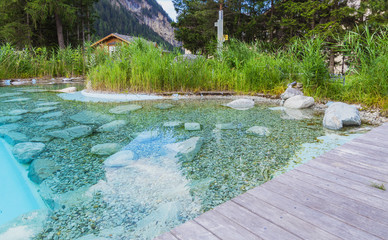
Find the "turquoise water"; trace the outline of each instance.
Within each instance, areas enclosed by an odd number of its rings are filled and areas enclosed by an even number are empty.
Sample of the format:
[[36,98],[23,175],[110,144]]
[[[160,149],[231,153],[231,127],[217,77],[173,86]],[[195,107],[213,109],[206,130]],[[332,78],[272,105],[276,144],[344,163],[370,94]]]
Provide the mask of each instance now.
[[[39,230],[34,239],[94,239],[101,236],[110,239],[150,239],[244,192],[269,180],[275,174],[294,164],[296,154],[309,144],[328,150],[347,139],[334,140],[324,148],[320,137],[327,134],[321,125],[323,115],[309,110],[288,111],[270,105],[258,104],[244,112],[222,106],[232,99],[192,100],[188,99],[170,100],[136,101],[131,103],[142,107],[138,110],[117,115],[111,110],[129,103],[104,103],[63,100],[57,94],[45,90],[66,87],[59,85],[35,87],[0,87],[0,133],[6,131],[5,138],[10,144],[21,134],[25,141],[45,143],[45,149],[33,159],[32,164],[40,166],[39,177],[30,177],[36,183],[39,194],[51,211],[47,219],[43,221],[43,230]],[[93,154],[93,147],[113,142],[115,149],[105,156]],[[108,165],[110,156],[117,151],[131,151],[131,157]],[[247,134],[247,130],[255,125],[268,128],[270,135],[263,137]],[[72,134],[88,133],[78,138],[64,139],[66,132],[52,133],[76,127]],[[111,131],[99,131],[106,124],[121,120],[122,125]],[[199,123],[201,127],[198,131],[185,130],[183,123]],[[160,103],[171,104],[172,108],[158,109]],[[175,127],[164,127],[167,122],[181,122]],[[14,114],[22,114],[17,118],[9,118]]]
[[32,192],[35,192],[28,183],[26,177],[25,170],[20,167],[7,148],[3,140],[0,139],[0,181],[1,185],[0,190],[0,225],[21,215],[43,207],[41,198]]

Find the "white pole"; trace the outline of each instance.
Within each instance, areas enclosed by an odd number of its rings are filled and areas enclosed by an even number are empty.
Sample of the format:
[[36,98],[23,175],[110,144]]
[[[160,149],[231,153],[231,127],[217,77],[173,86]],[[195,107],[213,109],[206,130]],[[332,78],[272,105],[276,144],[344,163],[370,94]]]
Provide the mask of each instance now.
[[215,23],[215,27],[217,27],[217,43],[218,41],[217,48],[219,53],[221,53],[224,40],[223,31],[223,10],[220,10],[219,13],[219,18],[217,22]]

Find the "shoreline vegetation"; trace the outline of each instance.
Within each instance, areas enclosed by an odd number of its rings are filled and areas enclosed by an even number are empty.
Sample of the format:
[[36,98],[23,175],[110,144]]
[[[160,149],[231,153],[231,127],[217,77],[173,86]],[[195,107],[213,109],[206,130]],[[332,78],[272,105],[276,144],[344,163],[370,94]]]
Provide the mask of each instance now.
[[[311,96],[320,101],[343,101],[351,103],[361,103],[368,107],[376,107],[381,109],[385,116],[388,111],[388,27],[383,27],[371,33],[367,28],[347,32],[342,39],[338,39],[336,46],[327,44],[321,37],[307,38],[296,38],[290,44],[279,49],[273,49],[265,42],[244,43],[233,39],[224,44],[223,54],[214,54],[210,57],[199,57],[194,60],[181,60],[177,58],[181,53],[177,51],[165,53],[162,48],[156,48],[143,40],[139,40],[129,45],[120,46],[111,56],[102,49],[93,49],[88,46],[74,48],[68,47],[64,49],[32,48],[17,50],[8,44],[0,46],[0,79],[39,77],[47,76],[52,77],[64,77],[85,76],[94,90],[120,92],[151,92],[155,93],[170,92],[198,92],[202,91],[235,92],[239,94],[257,94],[278,95],[284,91],[288,83],[295,81],[302,83],[305,95]],[[340,81],[333,81],[330,77],[328,58],[328,51],[331,47],[345,56],[349,69],[345,74],[345,85]]]

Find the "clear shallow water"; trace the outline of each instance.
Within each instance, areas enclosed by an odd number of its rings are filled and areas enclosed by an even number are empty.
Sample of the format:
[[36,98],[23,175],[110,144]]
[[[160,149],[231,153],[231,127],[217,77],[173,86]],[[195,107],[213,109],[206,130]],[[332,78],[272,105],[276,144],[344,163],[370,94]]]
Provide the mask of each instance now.
[[[9,87],[0,89],[0,117],[8,116],[12,110],[28,110],[16,123],[18,127],[14,131],[24,134],[29,140],[44,141],[46,148],[34,161],[50,161],[52,172],[39,184],[39,193],[52,211],[44,223],[44,227],[35,239],[76,239],[86,235],[92,239],[97,236],[115,239],[151,239],[156,236],[270,179],[272,175],[289,167],[295,162],[295,154],[300,152],[307,143],[322,149],[330,149],[342,141],[335,141],[324,146],[318,138],[326,134],[321,125],[322,117],[310,111],[299,111],[287,112],[280,108],[272,110],[266,105],[257,105],[253,108],[245,111],[240,111],[221,106],[231,100],[172,100],[132,102],[143,108],[127,114],[116,115],[109,112],[112,108],[128,103],[87,103],[62,100],[56,93],[42,92],[36,88],[22,88]],[[91,147],[104,143],[118,143],[123,150],[130,150],[134,152],[134,157],[126,167],[104,168],[104,161],[108,158],[91,154]],[[44,140],[49,132],[82,125],[74,120],[73,116],[86,110],[101,116],[86,124],[95,129],[91,135],[69,141],[58,138]],[[197,153],[189,157],[183,157],[175,152],[173,144],[198,137],[202,140]],[[101,119],[116,120],[126,120],[128,124],[112,132],[100,133],[95,130],[102,125]],[[196,122],[201,124],[201,131],[186,131],[183,127],[171,128],[162,127],[164,123],[169,121]],[[264,126],[270,130],[271,134],[265,138],[246,134],[246,130],[253,126]],[[174,104],[173,108],[165,110],[158,109],[154,106],[160,102]],[[232,123],[233,129],[227,130],[216,129],[216,124]],[[49,121],[61,121],[63,125],[57,125],[52,129],[45,129]],[[57,108],[41,114],[35,109],[44,106]],[[153,131],[152,137],[144,137],[148,131]],[[52,114],[45,118],[41,118],[48,113]],[[0,123],[0,127],[8,123]],[[52,86],[58,88],[65,86]]]

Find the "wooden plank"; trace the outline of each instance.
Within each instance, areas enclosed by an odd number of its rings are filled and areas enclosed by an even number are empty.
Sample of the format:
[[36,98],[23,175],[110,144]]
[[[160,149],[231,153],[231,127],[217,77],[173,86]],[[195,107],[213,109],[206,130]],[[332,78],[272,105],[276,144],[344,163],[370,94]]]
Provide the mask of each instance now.
[[168,232],[166,233],[165,233],[161,235],[154,239],[155,240],[178,240],[178,238],[177,238],[173,235],[171,234],[173,233]]
[[298,218],[259,199],[249,194],[244,194],[232,199],[232,201],[275,224],[296,235],[304,239],[326,240],[329,239],[333,240],[341,238],[329,233],[314,225]]
[[369,156],[373,156],[381,154],[383,156],[385,156],[385,159],[388,159],[387,154],[387,149],[380,147],[372,145],[366,144],[362,144],[355,142],[349,141],[351,142],[346,143],[339,147],[339,149],[346,148],[347,148],[361,152]]
[[377,239],[372,236],[371,238],[365,237],[362,231],[334,218],[316,210],[303,205],[298,202],[285,197],[278,193],[273,192],[263,188],[264,184],[259,187],[251,190],[245,194],[251,194],[256,197],[303,220],[307,221],[332,234],[338,237],[346,239],[359,239],[357,240],[366,239],[364,240]]
[[291,177],[296,178],[302,181],[308,182],[318,187],[326,189],[344,196],[350,198],[363,202],[369,205],[373,206],[382,210],[387,210],[387,206],[386,201],[380,198],[375,197],[365,193],[348,188],[314,176],[313,175],[305,174],[302,172],[293,169]]
[[310,182],[302,181],[298,179],[281,175],[276,178],[277,181],[286,185],[292,186],[296,191],[300,191],[304,189],[314,196],[321,198],[330,200],[331,204],[333,204],[348,211],[352,211],[369,218],[373,220],[384,224],[388,226],[388,210],[385,211],[362,202],[341,195],[333,192],[310,184]]
[[361,138],[356,138],[353,140],[352,141],[360,143],[364,143],[377,146],[385,148],[388,148],[388,141],[375,141],[372,139],[368,137],[359,137]]
[[230,201],[217,207],[214,209],[229,218],[241,224],[252,232],[264,239],[290,239],[288,240],[295,239],[302,239],[275,224],[259,216],[244,208],[232,201]]
[[196,240],[200,239],[207,240],[218,240],[219,238],[197,223],[192,220],[189,221],[173,229],[171,232],[176,238],[183,240]]
[[335,205],[331,204],[329,199],[319,198],[309,194],[307,190],[301,189],[297,192],[295,188],[292,188],[288,185],[283,184],[278,181],[274,180],[269,182],[268,184],[264,184],[263,187],[271,191],[276,191],[284,196],[289,198],[295,201],[298,201],[304,205],[312,208],[337,219],[356,228],[362,230],[357,233],[366,238],[371,237],[378,237],[382,238],[388,235],[388,227],[385,225],[374,221],[366,217],[350,211],[347,211]]
[[374,150],[372,151],[377,151],[382,152],[386,154],[388,154],[388,142],[386,146],[380,146],[375,144],[377,143],[376,141],[372,142],[364,141],[361,140],[361,142],[355,140],[348,143],[347,144],[351,145],[356,147],[365,146],[369,149]]
[[[317,169],[310,166],[306,164],[300,166],[295,170],[303,172],[307,174],[313,175],[319,178],[324,179],[333,183],[333,184],[337,184],[348,188],[368,194],[372,196],[378,197],[382,199],[384,202],[385,200],[388,207],[388,193],[387,191],[383,191],[374,187],[373,187],[371,182],[361,183],[351,180],[348,179],[338,175],[330,173],[330,172],[323,169]],[[372,171],[371,174],[373,174]]]
[[336,150],[341,151],[348,153],[351,153],[355,155],[359,155],[361,157],[367,157],[375,159],[380,159],[386,161],[388,161],[388,155],[385,154],[380,152],[376,152],[370,151],[365,148],[359,149],[361,148],[354,147],[350,145],[343,145],[340,147],[336,148]]
[[[221,239],[229,240],[242,239],[253,240],[262,239],[241,226],[230,219],[222,215],[216,211],[212,210],[205,213],[193,220]],[[227,209],[232,211],[234,209]]]

